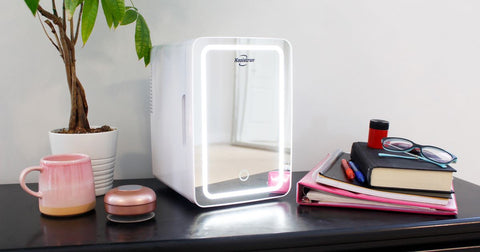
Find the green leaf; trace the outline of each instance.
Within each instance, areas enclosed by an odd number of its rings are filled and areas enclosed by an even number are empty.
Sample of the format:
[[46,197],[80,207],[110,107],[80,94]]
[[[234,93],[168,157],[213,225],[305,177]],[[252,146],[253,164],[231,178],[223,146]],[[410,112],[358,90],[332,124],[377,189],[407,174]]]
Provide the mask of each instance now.
[[71,20],[73,18],[75,10],[80,3],[82,1],[78,0],[65,0],[64,2],[67,16],[67,20]]
[[85,0],[83,10],[81,24],[81,31],[83,44],[85,45],[93,29],[96,19],[98,11],[99,0]]
[[145,67],[149,65],[150,61],[151,49],[151,45],[148,49],[148,50],[144,56],[144,61]]
[[128,9],[125,14],[123,18],[123,19],[120,24],[123,25],[127,25],[136,21],[137,20],[138,12],[132,9]]
[[34,16],[35,16],[37,9],[40,0],[24,0],[30,10]]
[[109,28],[111,28],[113,23],[113,17],[112,17],[109,5],[109,1],[107,0],[101,0],[102,7],[107,24]]
[[116,28],[120,23],[123,19],[126,10],[124,0],[102,0],[102,6],[106,19],[108,25],[111,29],[113,23],[113,27]]
[[139,59],[144,58],[145,66],[149,65],[150,59],[150,52],[152,47],[149,29],[142,15],[138,14],[137,21],[136,20],[135,39],[135,45],[138,58]]
[[112,0],[113,11],[113,15],[114,27],[116,28],[120,23],[122,21],[126,11],[125,7],[125,3],[124,0]]

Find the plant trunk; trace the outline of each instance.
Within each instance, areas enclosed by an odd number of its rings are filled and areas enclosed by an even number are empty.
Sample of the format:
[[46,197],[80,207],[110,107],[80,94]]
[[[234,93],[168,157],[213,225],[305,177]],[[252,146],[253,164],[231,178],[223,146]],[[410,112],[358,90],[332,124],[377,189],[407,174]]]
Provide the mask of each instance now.
[[77,77],[76,70],[75,43],[68,37],[65,28],[64,30],[65,24],[63,24],[63,27],[59,26],[61,48],[63,48],[61,55],[65,65],[67,81],[70,93],[71,107],[69,125],[67,133],[86,133],[91,132],[90,126],[87,118],[88,110],[88,105],[87,103],[84,89],[80,81]]
[[[87,103],[84,89],[76,74],[75,50],[74,46],[70,43],[65,43],[64,50],[63,58],[65,65],[68,85],[70,93],[71,105],[70,117],[69,122],[68,133],[85,133],[90,132],[90,126],[87,118],[88,110],[88,105]],[[64,33],[61,33],[62,40],[67,39]]]
[[[68,128],[61,131],[63,133],[86,133],[95,131],[90,128],[90,126],[87,118],[88,108],[84,89],[76,74],[76,67],[75,46],[78,36],[78,27],[80,24],[80,18],[78,20],[76,33],[74,33],[75,26],[71,18],[68,25],[65,19],[65,6],[63,6],[63,18],[60,18],[56,10],[55,1],[52,1],[53,5],[53,13],[48,12],[38,5],[37,9],[41,15],[47,19],[43,22],[51,29],[51,33],[56,41],[53,40],[47,33],[44,26],[43,28],[47,36],[58,51],[65,64],[66,76],[70,94],[71,104],[70,118]],[[70,38],[68,35],[68,26],[70,26]],[[80,17],[83,8],[80,9],[79,17]],[[57,28],[55,29],[54,24]]]
[[[75,64],[72,68],[71,78],[68,83],[70,92],[71,103],[71,107],[69,123],[68,133],[83,133],[90,132],[90,127],[87,116],[88,112],[88,107],[85,94],[83,87],[81,83],[77,77],[75,71]],[[68,76],[68,70],[67,73]]]

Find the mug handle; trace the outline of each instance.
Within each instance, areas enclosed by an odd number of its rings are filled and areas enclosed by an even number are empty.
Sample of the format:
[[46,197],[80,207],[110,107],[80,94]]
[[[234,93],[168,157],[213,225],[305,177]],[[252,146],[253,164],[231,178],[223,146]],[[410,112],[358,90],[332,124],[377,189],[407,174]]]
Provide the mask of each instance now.
[[26,177],[29,172],[36,171],[42,172],[44,168],[40,167],[27,167],[29,168],[25,168],[21,173],[19,178],[20,184],[23,190],[32,195],[39,198],[43,198],[41,197],[43,196],[41,192],[36,192],[32,190],[26,185],[25,180]]

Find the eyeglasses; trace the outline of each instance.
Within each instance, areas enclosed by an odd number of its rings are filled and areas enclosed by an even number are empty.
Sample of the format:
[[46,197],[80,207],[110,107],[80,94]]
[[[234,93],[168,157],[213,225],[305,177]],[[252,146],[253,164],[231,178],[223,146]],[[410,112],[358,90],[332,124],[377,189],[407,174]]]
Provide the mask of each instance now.
[[395,152],[402,152],[410,156],[396,155],[385,153],[377,153],[381,157],[393,157],[409,159],[420,159],[429,162],[433,163],[445,169],[449,163],[456,163],[457,157],[445,150],[438,147],[433,146],[421,145],[415,143],[409,140],[404,138],[394,137],[387,137],[382,139],[382,145],[385,150]]

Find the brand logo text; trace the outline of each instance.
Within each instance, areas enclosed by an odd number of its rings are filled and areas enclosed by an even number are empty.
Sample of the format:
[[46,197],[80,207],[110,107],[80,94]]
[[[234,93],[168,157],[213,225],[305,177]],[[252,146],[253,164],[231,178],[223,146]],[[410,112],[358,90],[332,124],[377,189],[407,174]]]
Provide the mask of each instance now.
[[239,64],[239,66],[246,66],[248,62],[249,63],[252,63],[256,60],[254,59],[248,58],[248,56],[244,54],[245,55],[240,55],[240,56],[235,58],[234,61],[234,62]]

